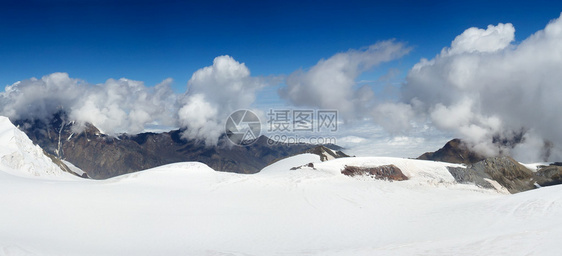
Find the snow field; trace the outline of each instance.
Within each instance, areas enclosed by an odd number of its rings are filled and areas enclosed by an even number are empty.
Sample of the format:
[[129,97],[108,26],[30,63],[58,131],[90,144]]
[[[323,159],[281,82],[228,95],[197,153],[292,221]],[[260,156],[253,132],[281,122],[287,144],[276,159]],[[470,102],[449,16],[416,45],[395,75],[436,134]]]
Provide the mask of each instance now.
[[[204,164],[192,162],[173,164],[101,181],[78,179],[69,174],[51,175],[49,161],[33,162],[33,150],[24,139],[20,138],[22,145],[15,147],[10,131],[0,129],[0,142],[8,146],[0,149],[1,157],[21,149],[23,166],[32,166],[37,176],[25,168],[12,168],[1,162],[0,171],[0,255],[497,255],[558,255],[557,242],[561,236],[562,187],[556,186],[510,195],[465,184],[457,184],[445,168],[451,164],[428,161],[382,157],[347,158],[321,162],[317,155],[305,154],[282,160],[253,175],[216,172]],[[340,173],[345,165],[372,166],[395,164],[410,180],[390,182],[368,178],[347,177]],[[313,162],[314,168],[305,167],[295,170],[289,168]]]

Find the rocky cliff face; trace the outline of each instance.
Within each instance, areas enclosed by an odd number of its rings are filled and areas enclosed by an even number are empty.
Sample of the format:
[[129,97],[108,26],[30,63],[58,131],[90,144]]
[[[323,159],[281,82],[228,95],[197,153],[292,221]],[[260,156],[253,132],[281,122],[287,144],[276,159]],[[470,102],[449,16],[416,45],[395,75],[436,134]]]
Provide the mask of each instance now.
[[242,173],[255,173],[276,159],[284,158],[314,147],[316,145],[304,144],[271,144],[266,137],[262,136],[254,143],[248,146],[229,146],[223,137],[217,146],[207,147],[199,141],[182,139],[180,129],[163,133],[144,133],[136,135],[124,135],[117,137],[106,136],[93,126],[89,124],[83,132],[76,133],[72,130],[73,122],[68,121],[64,113],[60,113],[48,122],[33,120],[15,121],[19,126],[35,143],[39,145],[49,153],[72,163],[86,172],[88,176],[97,179],[103,179],[175,162],[192,161],[198,161],[206,164],[212,168],[219,171]]
[[542,186],[561,184],[562,182],[561,176],[562,172],[562,167],[558,166],[545,166],[534,172],[519,163],[510,157],[505,156],[499,157],[492,157],[476,163],[465,168],[448,167],[449,172],[453,175],[456,181],[460,183],[474,183],[482,187],[489,188],[493,187],[488,180],[494,180],[507,189],[511,193],[515,193],[533,189]]

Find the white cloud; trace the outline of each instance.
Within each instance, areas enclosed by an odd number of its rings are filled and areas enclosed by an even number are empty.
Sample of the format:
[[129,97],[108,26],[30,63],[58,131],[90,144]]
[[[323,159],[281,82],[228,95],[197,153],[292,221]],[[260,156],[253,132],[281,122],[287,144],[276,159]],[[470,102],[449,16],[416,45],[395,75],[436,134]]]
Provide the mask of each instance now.
[[87,122],[91,123],[109,135],[114,135],[121,132],[137,133],[143,131],[146,124],[156,122],[166,125],[175,125],[175,116],[170,115],[169,109],[177,109],[175,96],[170,87],[171,79],[167,79],[160,84],[153,88],[148,88],[141,82],[121,78],[120,80],[109,79],[104,84],[92,85],[80,80],[71,78],[65,73],[54,73],[38,79],[33,78],[21,81],[6,87],[5,92],[0,93],[1,114],[14,119],[47,119],[57,112],[62,110],[66,111],[71,119],[77,121],[78,126],[74,127],[79,130]]
[[2,109],[2,114],[11,118],[27,118],[31,119],[36,118],[42,119],[47,117],[61,108],[68,108],[75,104],[81,93],[85,88],[82,81],[69,78],[67,73],[54,73],[39,79],[34,78],[18,82],[6,87],[4,92],[0,93],[0,106]]
[[116,133],[126,132],[135,134],[144,131],[145,125],[156,121],[164,125],[171,125],[175,124],[175,118],[167,110],[178,108],[174,105],[176,100],[176,96],[170,88],[171,79],[166,80],[160,84],[153,88],[146,88],[142,82],[122,78],[118,80],[110,79],[103,84],[91,86],[86,94],[72,107],[69,115],[71,119],[80,121],[82,124],[88,122],[93,124],[105,133],[112,135]]
[[369,87],[363,87],[360,92],[356,88],[357,83],[356,80],[360,74],[379,64],[393,60],[401,57],[409,52],[410,48],[405,47],[402,43],[397,43],[393,41],[385,41],[370,46],[364,49],[358,50],[353,49],[346,52],[336,54],[330,58],[320,60],[316,65],[305,71],[301,70],[295,72],[288,77],[286,81],[287,87],[283,88],[279,91],[281,96],[296,106],[303,106],[327,109],[335,109],[339,110],[340,115],[346,119],[351,119],[363,114],[366,103],[370,103],[374,94],[368,91]]
[[180,124],[188,129],[183,133],[186,138],[204,140],[207,146],[216,144],[221,134],[224,134],[224,123],[227,117],[236,110],[249,108],[255,99],[256,91],[262,88],[265,84],[263,80],[255,77],[250,77],[250,72],[244,63],[240,63],[229,56],[219,56],[214,59],[212,66],[205,67],[195,72],[188,83],[188,91],[182,101],[182,105],[178,113]]
[[504,49],[509,46],[514,39],[515,28],[509,23],[505,24],[499,23],[497,26],[489,25],[486,30],[473,27],[466,30],[460,35],[455,38],[451,44],[451,48],[443,50],[442,55],[449,55],[465,53],[483,52],[495,52]]
[[372,112],[372,116],[375,122],[386,130],[392,134],[398,134],[403,132],[408,131],[411,126],[410,123],[414,118],[415,113],[410,105],[402,103],[387,103],[389,102],[377,105]]
[[[453,132],[467,140],[475,148],[486,154],[494,154],[511,151],[520,156],[525,150],[528,156],[527,160],[548,157],[544,153],[544,147],[550,142],[554,143],[554,149],[550,151],[550,159],[560,159],[561,155],[556,153],[562,144],[562,134],[558,131],[562,125],[559,111],[562,107],[562,71],[562,17],[549,23],[544,30],[539,31],[517,45],[513,43],[515,28],[510,24],[500,24],[483,29],[472,28],[468,29],[453,41],[450,48],[446,48],[432,60],[422,60],[411,69],[402,90],[402,95],[406,102],[411,104],[418,115],[425,115],[439,128]],[[512,150],[510,145],[503,147],[493,143],[501,140],[510,143],[517,142],[524,132],[522,144]],[[533,135],[527,135],[532,130]]]
[[216,105],[207,101],[204,94],[193,94],[186,98],[184,106],[180,109],[178,114],[180,119],[180,123],[182,127],[187,127],[188,129],[184,132],[184,136],[189,138],[205,140],[209,144],[216,144],[224,129],[221,125],[221,121],[218,117],[218,110]]

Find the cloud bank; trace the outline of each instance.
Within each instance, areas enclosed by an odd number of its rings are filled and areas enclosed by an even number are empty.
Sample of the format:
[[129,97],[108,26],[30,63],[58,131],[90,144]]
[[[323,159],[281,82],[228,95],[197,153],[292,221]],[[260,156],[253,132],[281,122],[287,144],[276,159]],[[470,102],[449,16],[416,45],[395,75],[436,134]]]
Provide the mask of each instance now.
[[143,131],[145,125],[153,122],[157,122],[164,125],[175,125],[175,118],[173,112],[176,107],[176,97],[170,87],[171,79],[167,79],[154,87],[148,88],[141,82],[122,78],[118,80],[110,79],[103,84],[93,85],[77,79],[70,78],[67,73],[54,73],[38,79],[34,78],[18,82],[6,87],[4,92],[0,93],[0,108],[2,114],[12,119],[47,120],[60,111],[66,111],[70,119],[77,122],[76,130],[83,127],[85,123],[91,123],[107,134],[114,135],[123,132],[137,133]]
[[371,103],[374,94],[370,88],[366,86],[357,88],[356,80],[360,74],[379,64],[397,59],[407,54],[411,49],[400,43],[391,40],[381,42],[359,50],[351,49],[346,52],[338,53],[327,59],[322,59],[314,66],[307,70],[299,70],[289,75],[286,81],[286,87],[281,88],[279,92],[280,96],[296,106],[302,106],[326,109],[337,109],[342,117],[348,119],[352,119],[364,114],[367,105]]
[[450,47],[443,49],[441,53],[431,60],[423,59],[410,70],[402,89],[403,101],[411,106],[417,115],[424,115],[438,128],[451,131],[467,141],[473,148],[486,155],[510,154],[522,161],[560,160],[562,155],[559,147],[562,143],[562,135],[559,131],[562,126],[560,115],[562,91],[562,17],[552,21],[544,28],[518,44],[514,44],[514,36],[515,30],[512,24],[491,25],[484,29],[470,28],[455,38]]

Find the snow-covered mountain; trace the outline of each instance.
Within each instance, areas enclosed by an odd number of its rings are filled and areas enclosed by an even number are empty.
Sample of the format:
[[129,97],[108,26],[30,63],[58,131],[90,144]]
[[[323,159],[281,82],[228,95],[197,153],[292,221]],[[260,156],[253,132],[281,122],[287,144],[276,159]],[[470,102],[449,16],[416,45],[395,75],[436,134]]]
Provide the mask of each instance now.
[[0,168],[3,172],[18,176],[31,177],[43,177],[64,179],[67,178],[72,178],[70,173],[63,171],[59,165],[55,164],[51,158],[47,156],[41,148],[33,143],[25,134],[12,124],[8,118],[0,116]]
[[[562,185],[542,188],[511,195],[498,184],[489,190],[471,183],[459,184],[447,169],[464,167],[458,164],[419,160],[383,157],[340,158],[321,162],[321,155],[307,153],[280,160],[255,174],[220,173],[201,163],[187,162],[172,164],[103,180],[93,180],[76,178],[57,169],[41,151],[5,119],[0,119],[0,137],[2,161],[0,168],[0,201],[3,207],[0,213],[0,255],[313,255],[558,255],[557,241],[562,235]],[[350,177],[341,173],[345,167],[370,168],[393,164],[409,179],[400,181],[375,180],[370,175]],[[62,180],[55,180],[50,177],[69,177]]]

